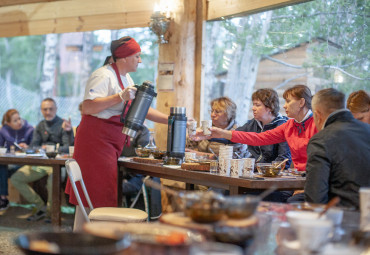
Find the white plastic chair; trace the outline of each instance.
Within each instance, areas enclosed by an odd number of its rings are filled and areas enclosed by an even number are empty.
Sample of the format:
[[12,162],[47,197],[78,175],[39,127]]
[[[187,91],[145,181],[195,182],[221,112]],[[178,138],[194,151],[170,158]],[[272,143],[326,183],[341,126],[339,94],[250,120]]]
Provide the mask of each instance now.
[[[87,222],[99,221],[120,222],[145,222],[148,218],[148,214],[142,210],[131,208],[104,207],[96,208],[94,209],[83,180],[80,168],[76,160],[72,159],[67,160],[65,164],[70,181],[76,198],[86,221]],[[83,204],[79,193],[76,184],[79,181],[87,202],[91,211],[88,215]]]

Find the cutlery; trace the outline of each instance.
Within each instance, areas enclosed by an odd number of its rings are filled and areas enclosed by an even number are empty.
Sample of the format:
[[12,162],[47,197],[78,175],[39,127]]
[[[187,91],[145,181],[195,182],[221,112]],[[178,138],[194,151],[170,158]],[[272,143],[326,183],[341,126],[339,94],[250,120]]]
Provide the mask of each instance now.
[[23,149],[17,142],[13,142],[14,145],[19,149],[23,151]]
[[209,147],[209,151],[215,156],[217,160],[219,159],[215,152]]

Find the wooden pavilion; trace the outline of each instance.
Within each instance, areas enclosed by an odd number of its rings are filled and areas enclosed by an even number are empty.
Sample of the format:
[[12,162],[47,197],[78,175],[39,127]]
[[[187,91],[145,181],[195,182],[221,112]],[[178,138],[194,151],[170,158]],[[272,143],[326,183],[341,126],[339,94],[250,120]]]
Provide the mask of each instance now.
[[[187,110],[187,115],[199,119],[201,106],[202,82],[202,49],[207,46],[203,44],[204,24],[207,21],[251,14],[307,1],[307,0],[179,0],[168,0],[171,4],[170,16],[171,22],[166,37],[170,39],[168,44],[160,44],[159,49],[158,63],[174,63],[173,91],[158,91],[157,109],[168,114],[170,106],[185,106]],[[105,29],[120,29],[134,27],[143,27],[148,26],[156,1],[150,0],[110,0],[106,1],[96,0],[0,0],[0,37],[8,37],[57,33],[78,32]],[[156,138],[157,146],[165,148],[166,142],[161,135]],[[155,127],[158,134],[167,132],[165,125],[159,125]]]

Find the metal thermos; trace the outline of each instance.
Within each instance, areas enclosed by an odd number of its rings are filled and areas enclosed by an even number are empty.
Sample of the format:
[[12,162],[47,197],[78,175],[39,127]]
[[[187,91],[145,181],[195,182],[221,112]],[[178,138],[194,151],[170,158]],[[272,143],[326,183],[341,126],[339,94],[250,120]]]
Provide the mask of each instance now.
[[178,158],[183,159],[185,154],[186,132],[187,121],[186,112],[186,107],[170,107],[170,115],[168,118],[168,126],[167,149],[167,155],[170,157],[174,157]]
[[134,85],[137,89],[136,95],[131,104],[125,117],[123,117],[127,107],[128,101],[125,103],[121,117],[121,121],[124,125],[122,132],[123,133],[131,137],[135,137],[138,131],[142,129],[144,120],[145,120],[147,114],[152,102],[153,98],[157,96],[157,94],[154,90],[154,87],[150,81],[144,81],[142,85]]

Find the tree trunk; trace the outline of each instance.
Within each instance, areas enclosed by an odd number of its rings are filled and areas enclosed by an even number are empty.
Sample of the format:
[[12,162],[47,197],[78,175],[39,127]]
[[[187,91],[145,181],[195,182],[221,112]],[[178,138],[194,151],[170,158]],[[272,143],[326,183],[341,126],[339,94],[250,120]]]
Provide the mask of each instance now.
[[[254,37],[254,33],[247,33],[245,45],[238,45],[234,51],[234,52],[227,76],[227,83],[225,94],[232,98],[238,107],[237,110],[237,119],[240,124],[244,124],[249,118],[248,113],[251,103],[251,97],[256,79],[261,55],[255,52],[251,46],[252,45],[261,44],[264,42],[268,29],[269,29],[272,11],[261,14],[257,14],[253,15],[251,21],[252,23],[250,29],[259,29],[258,37]],[[263,14],[265,17],[261,17]],[[246,18],[244,21],[248,21]]]
[[42,72],[42,76],[40,84],[41,97],[43,97],[41,99],[54,96],[53,93],[53,89],[55,85],[56,58],[57,58],[56,50],[58,42],[58,35],[56,34],[48,34],[44,37],[46,37],[45,44],[45,51]]
[[221,96],[219,89],[215,86],[217,86],[216,72],[215,74],[216,67],[214,63],[214,48],[216,41],[217,43],[217,38],[220,32],[220,22],[212,22],[211,33],[211,37],[206,41],[205,56],[205,60],[204,71],[205,83],[208,85],[203,87],[205,90],[203,94],[203,103],[204,109],[201,109],[201,119],[209,119],[210,117],[208,112],[210,101],[216,97]]

